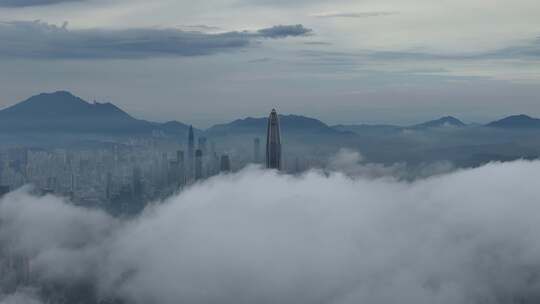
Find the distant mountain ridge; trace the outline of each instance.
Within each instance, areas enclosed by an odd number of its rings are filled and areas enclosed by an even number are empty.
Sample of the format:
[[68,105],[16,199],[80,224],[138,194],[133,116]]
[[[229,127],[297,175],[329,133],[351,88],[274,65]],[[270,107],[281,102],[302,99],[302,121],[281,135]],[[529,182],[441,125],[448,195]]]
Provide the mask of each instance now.
[[[134,118],[123,110],[111,103],[90,103],[66,91],[58,91],[51,93],[44,93],[36,95],[0,111],[0,132],[19,133],[56,133],[122,135],[150,135],[156,132],[171,136],[187,137],[189,125],[176,121],[158,123]],[[255,118],[249,117],[242,119],[238,119],[229,123],[215,125],[205,130],[196,130],[196,133],[203,134],[207,136],[219,136],[231,134],[242,134],[255,133],[260,134],[266,132],[267,117]],[[342,132],[334,129],[317,119],[298,115],[280,115],[281,128],[287,133],[336,134],[341,134]]]
[[396,133],[405,130],[426,130],[444,128],[482,127],[486,127],[502,129],[540,129],[540,119],[523,114],[518,115],[512,115],[483,125],[479,124],[466,124],[456,118],[451,116],[447,116],[434,120],[410,126],[384,125],[371,125],[367,124],[349,125],[337,125],[333,126],[336,130],[353,132],[358,134],[363,133],[382,135]]
[[[66,91],[56,91],[58,92],[38,94],[12,106],[0,110],[0,132],[12,134],[25,133],[45,133],[98,134],[113,135],[117,134],[134,135],[153,135],[156,131],[169,136],[187,137],[189,125],[176,121],[171,121],[164,123],[151,122],[135,118],[111,103],[90,103]],[[426,130],[444,128],[483,127],[479,125],[467,125],[455,117],[449,116],[410,126],[380,125],[342,125],[330,126],[317,119],[299,115],[279,115],[282,131],[289,134],[322,135],[342,135],[348,133],[364,133],[379,136],[398,133],[404,130]],[[256,118],[248,117],[243,119],[238,119],[228,123],[214,125],[206,130],[196,130],[197,133],[203,134],[209,137],[239,134],[264,134],[266,130],[267,118],[263,117]],[[510,116],[484,125],[484,127],[514,129],[523,128],[540,129],[540,120],[523,114]]]
[[336,125],[332,127],[336,129],[342,131],[348,131],[358,133],[368,132],[367,133],[382,135],[395,133],[400,132],[404,130],[424,130],[444,128],[458,128],[468,126],[460,120],[454,117],[450,116],[446,116],[441,118],[410,126],[384,125],[371,125],[367,124],[351,125]]
[[408,128],[413,129],[424,129],[435,128],[456,127],[463,127],[467,125],[460,120],[454,117],[450,116],[446,116],[444,117],[419,124],[408,127]]
[[[294,133],[307,132],[315,134],[341,134],[342,132],[331,127],[319,120],[312,118],[299,115],[294,115],[279,115],[280,126],[283,132]],[[267,126],[267,118],[265,117],[257,118],[249,117],[247,118],[235,120],[229,123],[215,125],[206,130],[205,133],[211,136],[220,136],[238,133],[247,134],[252,134],[265,133]]]
[[498,128],[508,128],[512,129],[521,128],[540,128],[540,119],[530,117],[530,116],[522,114],[518,115],[514,115],[510,116],[504,118],[490,123],[485,126],[491,127]]
[[351,132],[359,134],[360,133],[368,133],[376,135],[383,135],[390,134],[402,131],[403,127],[392,125],[372,125],[368,124],[350,125],[343,125],[335,125],[331,127],[335,129],[344,132]]
[[179,122],[171,122],[160,124],[134,118],[127,113],[111,103],[89,103],[67,91],[59,91],[51,93],[44,93],[33,96],[21,102],[0,111],[0,129],[4,132],[17,133],[21,132],[48,133],[82,133],[125,134],[150,134],[154,131],[162,131],[174,134],[187,132],[188,126]]
[[68,116],[79,118],[93,116],[109,116],[116,119],[127,120],[135,119],[111,103],[89,103],[76,96],[66,91],[58,91],[53,93],[44,93],[33,96],[26,100],[0,111],[0,116],[5,119],[9,115],[15,115],[21,118],[37,118],[54,119],[63,118],[62,116]]

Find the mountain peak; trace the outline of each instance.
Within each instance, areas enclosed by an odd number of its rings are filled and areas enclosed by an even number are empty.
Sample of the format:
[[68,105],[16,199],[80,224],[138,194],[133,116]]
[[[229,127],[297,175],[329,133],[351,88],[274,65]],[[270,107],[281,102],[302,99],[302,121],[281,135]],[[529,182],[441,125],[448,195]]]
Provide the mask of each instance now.
[[415,125],[410,128],[419,129],[434,128],[455,127],[463,127],[467,125],[460,120],[452,116],[445,116],[438,119]]
[[[334,129],[317,119],[304,116],[291,114],[285,115],[278,114],[281,127],[291,133],[308,131],[315,134],[326,133],[330,134],[333,133],[342,133]],[[249,117],[235,120],[229,123],[214,125],[206,131],[210,134],[219,135],[233,133],[264,133],[267,126],[267,117],[261,117],[257,118]]]
[[95,112],[95,114],[104,115],[111,115],[130,116],[115,105],[109,102],[96,102],[90,103],[75,95],[68,91],[61,90],[50,93],[42,93],[31,97],[26,100],[6,109],[6,111],[19,114],[25,113],[43,115],[81,115],[85,116]]
[[187,132],[187,126],[180,122],[154,123],[134,118],[111,102],[96,102],[90,103],[68,91],[62,90],[54,92],[37,94],[10,107],[0,110],[0,131],[14,133],[68,133],[119,134],[151,134],[155,131],[164,131],[165,134],[173,136],[184,136]]
[[111,103],[89,103],[67,91],[58,91],[50,93],[42,93],[31,97],[19,103],[0,111],[0,119],[5,129],[15,131],[31,131],[44,132],[53,130],[63,132],[78,131],[88,131],[97,130],[114,132],[118,130],[141,129],[145,128],[147,124],[139,121],[133,118],[125,112]]
[[71,93],[71,92],[63,90],[47,93],[41,93],[37,95],[35,95],[27,99],[28,100],[39,100],[40,102],[61,101],[75,101],[87,103],[85,101]]
[[60,90],[50,93],[42,93],[39,95],[49,95],[64,96],[75,97],[76,99],[76,96],[70,92],[65,90]]
[[57,91],[52,93],[43,93],[36,95],[3,110],[4,115],[25,116],[30,118],[33,116],[36,118],[58,115],[67,115],[85,111],[92,105],[67,91]]
[[528,120],[534,120],[534,118],[532,118],[532,117],[525,114],[519,114],[517,115],[512,115],[506,118],[507,119],[511,119]]
[[458,121],[460,120],[452,116],[445,116],[443,117],[442,117],[438,120],[447,120],[454,121]]
[[502,119],[487,124],[488,127],[507,128],[540,128],[540,119],[534,118],[530,116],[523,114],[517,114],[519,115],[514,115],[506,117]]

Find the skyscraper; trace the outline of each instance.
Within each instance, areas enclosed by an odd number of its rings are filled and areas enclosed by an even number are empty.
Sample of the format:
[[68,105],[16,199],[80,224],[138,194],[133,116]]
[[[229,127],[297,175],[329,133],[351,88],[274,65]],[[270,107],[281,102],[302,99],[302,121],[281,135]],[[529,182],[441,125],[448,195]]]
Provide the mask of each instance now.
[[199,137],[198,140],[198,150],[199,148],[202,152],[204,156],[206,156],[208,151],[207,150],[207,138],[205,137]]
[[220,163],[220,171],[223,172],[230,172],[231,170],[231,166],[230,159],[228,155],[225,154],[221,156]]
[[260,163],[260,137],[259,139],[258,137],[254,139],[254,163]]
[[[112,174],[111,172],[107,172],[106,177],[106,183],[105,192],[105,196],[108,202],[111,200],[112,196]],[[72,173],[72,191],[75,192],[74,181],[74,176]]]
[[197,149],[195,155],[195,179],[198,180],[202,179],[203,175],[202,174],[202,161],[203,153],[201,149]]
[[182,150],[177,150],[176,153],[176,159],[179,164],[180,164],[184,162],[184,151]]
[[266,167],[270,169],[274,169],[281,170],[281,149],[280,128],[278,115],[275,109],[273,109],[270,114],[268,121],[267,133],[266,154]]
[[185,181],[185,168],[184,151],[182,150],[178,150],[177,153],[177,160],[178,169],[177,167],[178,173],[178,181],[179,185],[184,185]]
[[133,168],[132,179],[132,193],[134,200],[138,201],[142,201],[143,191],[142,175],[141,170],[138,166]]
[[161,162],[160,167],[161,173],[160,184],[164,185],[168,182],[168,178],[169,166],[168,156],[166,152],[162,152],[161,155]]
[[190,179],[193,177],[194,169],[194,135],[193,128],[194,127],[190,126],[188,138],[188,167],[187,165],[188,173],[188,179]]

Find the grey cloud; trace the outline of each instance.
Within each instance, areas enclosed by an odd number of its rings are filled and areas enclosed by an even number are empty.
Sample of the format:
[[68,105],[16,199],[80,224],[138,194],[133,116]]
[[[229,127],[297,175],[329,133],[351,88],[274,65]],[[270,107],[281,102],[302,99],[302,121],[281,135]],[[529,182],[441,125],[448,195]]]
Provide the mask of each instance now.
[[394,15],[398,13],[396,12],[392,12],[388,11],[388,12],[381,11],[379,12],[353,12],[345,13],[347,12],[333,13],[321,13],[313,15],[313,17],[322,18],[363,18],[372,17],[385,16]]
[[360,152],[348,149],[341,149],[338,153],[330,158],[327,165],[326,170],[344,173],[351,177],[356,178],[360,177],[373,179],[374,178],[389,178],[397,180],[412,180],[425,178],[452,172],[456,168],[450,161],[442,161],[419,164],[412,166],[405,163],[395,163],[390,165],[368,162]]
[[493,59],[540,59],[540,38],[537,38],[525,44],[511,46],[490,51],[472,53],[440,54],[415,51],[393,52],[373,52],[369,55],[373,58],[394,60],[395,59],[433,60],[470,60]]
[[272,61],[272,59],[268,57],[263,57],[265,58],[258,58],[247,61],[250,63],[263,63]]
[[[401,182],[391,179],[350,178],[340,173],[322,174],[314,171],[298,177],[282,175],[251,167],[237,174],[220,176],[196,185],[160,205],[149,208],[143,215],[133,220],[116,220],[99,212],[73,206],[54,197],[34,197],[23,191],[10,194],[0,201],[0,248],[18,248],[17,254],[27,257],[32,264],[34,284],[55,284],[67,288],[84,277],[100,299],[131,303],[337,303],[414,303],[418,304],[491,303],[537,303],[540,299],[540,243],[537,232],[540,228],[540,208],[535,198],[539,197],[540,162],[517,161],[510,163],[497,163],[412,182]],[[339,167],[361,159],[349,153],[333,163]],[[6,264],[6,256],[0,256],[0,267]]]
[[223,30],[219,27],[206,25],[201,25],[184,25],[180,27],[183,29],[189,31],[196,31],[209,32],[213,32]]
[[450,61],[457,60],[473,60],[496,59],[509,59],[532,60],[540,59],[540,38],[526,44],[489,51],[470,53],[460,53],[444,54],[419,50],[405,51],[389,51],[363,50],[355,52],[323,51],[325,50],[304,50],[300,52],[304,57],[320,60],[350,61],[355,62],[379,60],[380,61],[406,60],[415,61],[429,61],[446,60]]
[[495,59],[524,59],[522,60],[533,59],[535,60],[540,58],[540,43],[532,43],[528,45],[510,47],[492,51],[473,53],[469,53],[465,54],[461,53],[451,54],[442,54],[423,52],[409,52],[378,51],[367,54],[367,57],[372,59],[389,60],[420,60],[418,61],[427,60],[472,60]]
[[20,290],[13,294],[8,295],[3,297],[0,293],[0,304],[42,304],[43,302],[30,291]]
[[307,41],[309,42],[304,42],[305,45],[309,45],[322,46],[328,46],[332,45],[332,43],[323,41]]
[[[238,5],[248,6],[257,5],[265,6],[280,7],[294,7],[314,5],[325,1],[323,0],[298,0],[294,1],[286,0],[236,0],[235,4]],[[344,1],[335,0],[336,4]]]
[[146,28],[118,30],[98,29],[89,29],[69,30],[66,23],[62,27],[38,21],[31,22],[21,21],[0,23],[0,56],[4,57],[27,58],[89,59],[102,58],[138,58],[172,56],[189,56],[206,55],[235,50],[247,47],[259,39],[273,39],[307,35],[312,31],[300,25],[287,26],[281,25],[259,30],[255,32],[239,31],[212,34],[195,31],[185,31],[169,28],[162,29]]
[[264,29],[258,30],[257,33],[266,38],[284,38],[290,36],[303,36],[311,34],[313,30],[305,28],[301,23],[296,25],[279,25]]
[[20,7],[35,6],[46,5],[62,3],[67,2],[78,2],[87,1],[85,0],[0,0],[0,7]]
[[491,52],[486,54],[486,56],[506,58],[517,58],[521,57],[526,58],[536,58],[536,59],[540,58],[540,36],[533,41],[528,44],[518,46],[514,46],[505,48]]

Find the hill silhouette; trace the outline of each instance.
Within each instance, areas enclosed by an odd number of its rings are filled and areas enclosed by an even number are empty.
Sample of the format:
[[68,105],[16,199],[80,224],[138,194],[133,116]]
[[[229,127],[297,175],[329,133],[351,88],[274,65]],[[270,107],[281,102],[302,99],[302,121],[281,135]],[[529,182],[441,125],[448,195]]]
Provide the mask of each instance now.
[[535,118],[522,114],[518,115],[509,116],[499,120],[487,124],[488,127],[503,128],[540,128],[540,119]]
[[90,103],[66,91],[59,91],[51,93],[44,93],[33,96],[21,102],[0,111],[0,127],[2,132],[17,133],[82,133],[105,134],[150,134],[156,130],[174,134],[187,132],[188,125],[178,122],[170,122],[163,124],[137,119],[111,103]]

